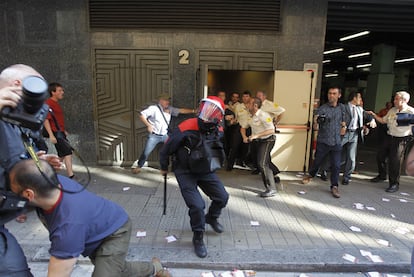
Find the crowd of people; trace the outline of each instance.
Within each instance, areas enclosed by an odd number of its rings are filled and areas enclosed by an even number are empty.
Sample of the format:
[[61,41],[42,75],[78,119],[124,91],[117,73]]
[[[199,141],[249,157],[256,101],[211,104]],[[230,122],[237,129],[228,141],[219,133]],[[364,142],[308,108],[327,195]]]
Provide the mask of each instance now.
[[[201,100],[198,109],[178,108],[170,106],[170,96],[164,93],[158,97],[158,103],[141,111],[140,118],[147,128],[148,136],[144,150],[132,171],[139,174],[149,155],[159,143],[163,145],[160,151],[160,171],[165,177],[171,167],[175,175],[188,210],[193,237],[192,241],[195,254],[202,259],[208,255],[204,241],[205,225],[209,224],[217,234],[225,231],[218,219],[229,200],[229,195],[215,171],[223,165],[227,171],[232,171],[236,165],[250,169],[253,174],[260,174],[265,190],[258,195],[264,198],[276,196],[280,170],[272,161],[271,153],[276,141],[277,127],[286,109],[267,99],[265,91],[257,91],[254,97],[249,91],[244,91],[241,98],[239,93],[233,91],[228,102],[226,92],[220,91],[214,96],[209,96]],[[57,102],[63,99],[63,85],[51,82],[48,89],[50,98],[45,102],[50,106],[44,123],[44,127],[51,143],[55,145],[58,155],[47,154],[40,134],[30,139],[30,146],[23,139],[28,133],[21,127],[0,119],[0,138],[3,146],[0,151],[1,164],[0,185],[2,193],[12,192],[17,198],[35,208],[40,219],[49,232],[51,244],[48,276],[70,276],[79,255],[87,256],[95,266],[93,276],[171,276],[157,257],[148,262],[129,262],[125,260],[131,236],[131,222],[127,213],[120,205],[85,190],[76,180],[72,167],[72,149],[68,141],[62,106]],[[412,124],[402,124],[398,114],[414,114],[414,109],[408,105],[410,95],[404,91],[396,92],[391,106],[379,114],[364,110],[362,106],[362,95],[359,91],[350,93],[345,104],[340,103],[341,91],[339,87],[330,87],[327,96],[328,101],[316,110],[313,122],[313,129],[318,132],[315,157],[308,174],[304,176],[302,182],[307,185],[320,171],[330,171],[330,190],[333,197],[340,198],[339,183],[340,170],[343,165],[342,185],[347,185],[351,182],[356,163],[357,145],[371,129],[377,127],[377,122],[387,129],[387,133],[383,134],[377,157],[378,174],[371,182],[389,180],[388,193],[398,192],[400,174],[404,159],[413,139]],[[0,245],[2,256],[0,263],[0,275],[15,276],[32,276],[21,247],[13,236],[4,226],[10,215],[1,210]],[[29,76],[43,77],[30,66],[19,64],[4,69],[0,74],[0,109],[7,106],[13,109],[21,102],[22,80]],[[197,114],[197,116],[184,120],[175,128],[170,128],[171,118],[181,114]],[[414,149],[407,155],[406,170],[408,174],[414,174]],[[199,189],[212,200],[205,214],[205,203]],[[25,211],[22,207],[11,214],[11,219],[20,216]],[[65,164],[67,177],[58,173]],[[30,147],[40,150],[34,155],[29,155]]]

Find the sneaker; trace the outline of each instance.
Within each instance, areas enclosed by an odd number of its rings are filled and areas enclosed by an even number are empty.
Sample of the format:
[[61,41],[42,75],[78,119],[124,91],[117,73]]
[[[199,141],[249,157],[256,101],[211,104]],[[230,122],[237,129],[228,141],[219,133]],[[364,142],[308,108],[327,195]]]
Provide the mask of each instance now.
[[338,186],[334,186],[331,188],[331,192],[333,196],[333,197],[337,198],[341,198],[340,197]]
[[276,192],[275,190],[271,190],[271,189],[260,193],[259,196],[263,198],[271,197],[275,196]]
[[302,182],[303,184],[307,184],[310,183],[313,177],[309,175],[307,175],[303,177]]
[[131,172],[134,174],[139,174],[141,172],[141,168],[139,167],[135,167],[137,168],[133,168]]

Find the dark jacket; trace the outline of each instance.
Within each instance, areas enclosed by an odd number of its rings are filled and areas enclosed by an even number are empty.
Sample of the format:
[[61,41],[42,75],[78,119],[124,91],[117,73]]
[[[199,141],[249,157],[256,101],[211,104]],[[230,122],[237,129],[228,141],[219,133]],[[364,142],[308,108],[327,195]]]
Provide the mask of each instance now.
[[172,164],[174,172],[191,172],[189,165],[189,157],[190,149],[192,149],[200,142],[200,132],[209,139],[217,140],[218,142],[220,136],[219,133],[222,133],[222,128],[216,124],[210,123],[203,123],[199,118],[192,118],[184,121],[177,126],[169,136],[169,137],[160,151],[160,165],[162,170],[168,170],[169,162],[169,156],[172,156]]

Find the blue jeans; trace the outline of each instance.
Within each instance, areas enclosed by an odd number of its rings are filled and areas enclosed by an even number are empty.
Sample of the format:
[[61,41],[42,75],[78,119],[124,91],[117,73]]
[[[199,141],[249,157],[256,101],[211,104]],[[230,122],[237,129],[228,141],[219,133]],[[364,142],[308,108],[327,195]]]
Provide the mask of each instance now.
[[342,149],[341,144],[330,146],[323,143],[317,142],[315,157],[315,159],[310,170],[309,169],[309,174],[313,177],[315,176],[319,168],[322,164],[327,156],[329,155],[330,159],[331,175],[331,186],[338,186],[339,175],[341,158],[341,151]]
[[348,131],[344,136],[342,140],[343,154],[343,160],[345,164],[343,179],[348,181],[351,179],[351,175],[355,168],[356,164],[356,157],[358,141],[358,131],[352,132]]
[[139,158],[138,165],[139,168],[143,167],[144,164],[148,158],[148,157],[154,149],[159,143],[163,143],[167,140],[168,136],[169,135],[163,135],[149,134],[146,143],[144,150]]

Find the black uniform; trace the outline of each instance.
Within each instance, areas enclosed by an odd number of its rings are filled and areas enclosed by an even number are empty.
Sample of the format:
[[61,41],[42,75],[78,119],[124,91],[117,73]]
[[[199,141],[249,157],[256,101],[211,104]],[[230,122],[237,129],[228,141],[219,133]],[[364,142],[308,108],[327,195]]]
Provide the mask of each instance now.
[[[184,121],[174,130],[165,143],[160,152],[160,162],[162,170],[167,170],[169,163],[169,156],[172,156],[173,170],[177,179],[182,195],[189,209],[190,223],[193,232],[205,231],[205,217],[217,219],[220,215],[222,209],[226,206],[229,196],[222,183],[214,172],[215,171],[200,173],[201,169],[190,168],[190,160],[189,155],[192,147],[198,143],[200,134],[204,135],[209,139],[219,142],[219,128],[217,124],[203,122],[197,118],[192,118]],[[209,208],[207,215],[204,215],[205,202],[199,192],[198,187],[212,200],[211,206]]]
[[[0,276],[15,277],[24,277],[33,276],[30,272],[25,256],[20,246],[13,235],[4,227],[4,223],[16,217],[19,213],[19,211],[7,211],[1,208],[0,209]],[[0,142],[1,146],[0,151],[0,195],[4,193],[7,189],[7,178],[8,172],[14,164],[22,158],[26,158],[24,153],[26,152],[20,137],[20,133],[16,126],[10,124],[0,120]]]

